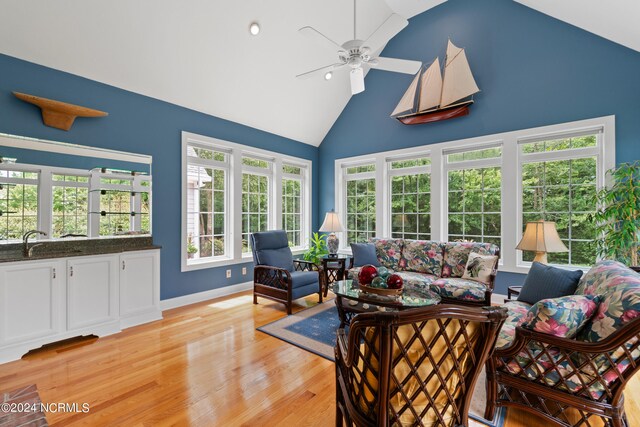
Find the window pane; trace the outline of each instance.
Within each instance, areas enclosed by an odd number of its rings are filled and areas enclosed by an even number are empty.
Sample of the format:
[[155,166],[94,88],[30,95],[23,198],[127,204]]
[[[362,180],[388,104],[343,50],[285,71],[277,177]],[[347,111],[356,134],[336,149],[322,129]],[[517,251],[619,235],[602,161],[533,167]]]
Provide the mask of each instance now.
[[[189,259],[201,259],[210,257],[226,255],[225,236],[227,220],[226,211],[226,170],[192,165],[188,165],[187,182],[187,250]],[[215,156],[216,151],[210,155]],[[142,217],[143,223],[146,218]]]
[[353,242],[364,242],[375,235],[375,179],[364,179],[362,180],[351,180],[346,182],[347,190],[347,198],[346,202],[347,210],[347,222],[346,227],[347,237],[346,246]]
[[268,169],[270,166],[270,162],[266,161],[267,160],[258,159],[250,157],[243,157],[242,160],[243,165],[245,165],[260,168]]
[[491,147],[493,148],[488,148],[457,153],[447,154],[447,163],[453,163],[474,160],[488,159],[493,158],[497,158],[501,157],[502,152],[501,147]]
[[522,152],[526,154],[533,153],[551,152],[571,149],[588,148],[597,146],[597,135],[587,135],[585,136],[567,138],[563,138],[545,141],[540,141],[521,144]]
[[[242,233],[243,249],[243,253],[249,253],[251,250],[249,244],[249,235],[255,232],[266,231],[268,226],[269,198],[268,180],[266,176],[258,175],[247,173],[243,173],[243,191],[242,196],[247,198],[248,202],[248,206],[243,206],[243,229]],[[262,160],[256,160],[262,162]]]
[[370,164],[372,165],[368,165],[352,167],[347,168],[347,174],[353,174],[370,172],[374,172],[375,170],[375,164]]
[[[38,219],[38,188],[37,181],[33,180],[34,184],[22,184],[2,183],[0,186],[0,240],[16,240],[21,239],[24,233],[29,230],[37,229]],[[27,173],[13,171],[9,172],[3,171],[5,176],[12,176],[24,177]]]
[[302,246],[301,240],[300,242],[302,218],[300,198],[301,198],[301,181],[296,179],[282,179],[282,184],[283,188],[282,195],[282,227],[287,233],[289,246],[294,247]]
[[427,157],[422,158],[408,160],[394,161],[391,162],[391,169],[399,169],[420,166],[426,166],[431,164],[431,159]]
[[[596,249],[592,243],[597,236],[593,224],[589,219],[589,214],[595,213],[592,197],[596,190],[597,161],[595,157],[589,158],[560,160],[526,163],[522,167],[522,177],[523,195],[522,200],[523,232],[527,222],[541,219],[555,222],[559,235],[569,250],[569,253],[548,253],[549,263],[583,266],[594,264],[596,257]],[[560,150],[574,147],[574,141],[581,146],[590,146],[595,143],[595,136],[592,138],[586,137],[539,142],[534,146],[539,152]],[[523,252],[523,260],[529,261],[533,259],[534,253]]]
[[282,167],[283,172],[289,174],[300,175],[302,174],[302,170],[300,167],[289,165],[284,164]]
[[396,176],[391,177],[391,217],[392,237],[410,239],[417,239],[419,234],[424,237],[429,238],[430,234],[430,221],[426,219],[430,213],[430,175],[426,172],[425,174]]
[[[450,241],[463,240],[494,243],[500,246],[501,240],[501,186],[502,176],[500,167],[488,167],[449,171],[448,176],[449,189],[448,194],[448,225]],[[497,149],[478,150],[473,156],[489,156],[501,152]],[[455,153],[464,157],[464,153]]]
[[83,187],[71,186],[64,186],[64,182],[87,182],[87,177],[77,177],[61,175],[54,175],[54,184],[52,188],[53,205],[52,210],[53,232],[53,237],[57,238],[67,234],[73,234],[88,235],[88,200],[89,190],[88,186]]

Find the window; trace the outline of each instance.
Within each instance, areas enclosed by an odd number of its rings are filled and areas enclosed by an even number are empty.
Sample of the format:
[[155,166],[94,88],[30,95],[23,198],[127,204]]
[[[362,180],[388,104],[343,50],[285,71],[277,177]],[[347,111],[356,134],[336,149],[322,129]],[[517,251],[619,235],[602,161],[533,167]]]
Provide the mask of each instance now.
[[228,164],[227,153],[197,146],[188,146],[187,187],[187,224],[188,234],[185,242],[189,259],[197,261],[219,258],[227,256],[227,248],[225,236],[227,231],[227,213],[226,204]]
[[251,261],[250,233],[280,228],[286,230],[290,246],[295,250],[303,250],[309,238],[311,222],[310,191],[311,162],[234,143],[183,132],[183,230],[182,271]]
[[52,179],[53,183],[52,188],[53,201],[52,208],[52,218],[53,228],[52,237],[57,238],[68,234],[89,235],[88,221],[89,189],[89,176],[53,174]]
[[447,169],[448,231],[448,241],[455,241],[460,240],[493,243],[501,247],[501,187],[502,183],[501,162],[501,147],[490,147],[446,154]]
[[[597,235],[593,224],[589,219],[589,215],[595,212],[592,197],[598,189],[598,158],[597,149],[599,133],[593,133],[524,143],[520,144],[522,163],[522,221],[523,231],[527,222],[541,219],[555,222],[559,235],[569,250],[568,253],[548,253],[549,263],[582,266],[592,265],[596,260],[596,249],[593,242]],[[533,260],[533,253],[525,252],[522,260],[529,261]]]
[[14,170],[0,170],[0,240],[6,241],[20,239],[26,231],[38,228],[38,182],[39,174],[37,173]]
[[375,165],[365,165],[361,166],[350,167],[346,169],[346,193],[346,243],[347,247],[350,243],[365,242],[376,235],[376,180],[373,174],[375,170]]
[[391,231],[391,237],[396,238],[428,240],[430,236],[431,224],[431,195],[430,158],[424,158],[389,161],[390,193],[391,201],[390,205]]
[[592,195],[605,185],[605,172],[615,166],[615,119],[611,116],[536,128],[365,155],[336,160],[335,205],[346,231],[339,236],[343,251],[349,251],[349,242],[378,237],[447,241],[464,240],[495,243],[501,247],[501,271],[527,273],[534,253],[515,250],[527,222],[542,219],[557,222],[558,233],[570,252],[548,254],[549,262],[569,269],[591,265],[596,261],[595,230],[589,218],[594,211]]
[[302,176],[302,168],[289,165],[283,165],[282,194],[282,227],[287,233],[288,240],[291,247],[301,247],[302,243],[301,239],[303,218],[302,207],[302,189],[303,185]]

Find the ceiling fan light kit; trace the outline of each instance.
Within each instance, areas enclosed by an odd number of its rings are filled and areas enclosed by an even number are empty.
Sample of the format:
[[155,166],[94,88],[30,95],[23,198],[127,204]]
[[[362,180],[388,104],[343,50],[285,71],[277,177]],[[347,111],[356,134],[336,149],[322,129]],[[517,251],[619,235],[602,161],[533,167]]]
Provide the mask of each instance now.
[[422,63],[418,61],[379,57],[375,58],[371,56],[371,52],[377,52],[392,38],[408,25],[408,21],[397,14],[393,14],[384,22],[364,41],[357,38],[356,29],[356,4],[354,0],[354,38],[340,45],[319,31],[309,26],[301,28],[299,32],[317,44],[337,51],[338,62],[297,75],[298,78],[311,78],[317,76],[324,75],[327,80],[328,71],[338,69],[351,68],[350,77],[352,95],[364,91],[364,67],[374,67],[380,70],[409,74],[414,75],[421,69]]

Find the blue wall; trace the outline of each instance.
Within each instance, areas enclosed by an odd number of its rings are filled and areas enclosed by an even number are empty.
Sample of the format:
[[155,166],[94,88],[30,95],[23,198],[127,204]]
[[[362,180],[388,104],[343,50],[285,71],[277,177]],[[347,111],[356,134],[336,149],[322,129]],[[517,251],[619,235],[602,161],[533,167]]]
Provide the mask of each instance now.
[[[153,233],[155,242],[163,247],[161,262],[161,298],[165,299],[208,290],[236,283],[252,280],[251,270],[243,277],[240,270],[248,264],[180,273],[181,223],[181,130],[188,131],[299,157],[313,161],[313,192],[312,207],[317,208],[318,180],[317,148],[238,124],[55,70],[5,56],[0,54],[0,132],[152,155],[154,180]],[[15,98],[10,91],[28,93],[90,107],[109,112],[109,117],[93,119],[77,119],[69,133],[42,125],[39,109]],[[225,279],[226,268],[232,269],[232,279]],[[313,214],[313,228],[317,229],[317,217]]]
[[[438,55],[442,60],[448,36],[458,46],[464,47],[481,92],[477,94],[469,116],[444,122],[414,126],[405,126],[390,118],[390,114],[411,81],[412,76],[373,70],[366,76],[366,91],[353,97],[323,142],[320,147],[320,187],[319,212],[324,212],[334,207],[334,160],[340,158],[559,123],[608,115],[616,115],[616,158],[618,162],[640,159],[640,54],[509,0],[451,0],[411,20],[409,26],[389,43],[382,56],[414,59],[429,63]],[[502,273],[498,275],[496,292],[506,293],[506,286],[523,281],[523,275]]]

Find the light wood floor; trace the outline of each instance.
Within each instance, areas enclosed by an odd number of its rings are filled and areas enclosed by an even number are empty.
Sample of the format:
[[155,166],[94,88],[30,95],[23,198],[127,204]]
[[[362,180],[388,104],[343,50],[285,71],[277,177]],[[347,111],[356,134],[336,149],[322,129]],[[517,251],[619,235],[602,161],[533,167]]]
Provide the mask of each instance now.
[[[331,426],[334,422],[334,367],[332,362],[255,330],[259,326],[284,317],[283,306],[260,298],[260,305],[253,306],[250,292],[168,311],[163,320],[127,330],[107,338],[78,340],[54,346],[29,354],[19,361],[0,365],[0,392],[36,383],[43,403],[90,403],[90,412],[77,414],[49,413],[46,418],[52,426],[83,425],[153,426],[162,425],[227,426],[231,425],[266,426]],[[508,415],[506,427],[542,427],[548,424],[529,415],[512,411]],[[640,403],[629,397],[627,404],[630,425],[640,425]],[[636,380],[627,389],[627,396],[638,395],[640,386]],[[318,300],[310,297],[304,301],[309,307]]]

